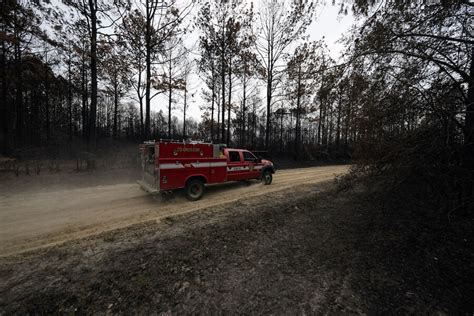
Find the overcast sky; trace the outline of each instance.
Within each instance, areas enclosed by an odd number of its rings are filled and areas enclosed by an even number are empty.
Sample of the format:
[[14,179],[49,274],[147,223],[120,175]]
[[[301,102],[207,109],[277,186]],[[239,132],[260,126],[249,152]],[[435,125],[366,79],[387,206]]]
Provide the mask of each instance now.
[[[331,57],[337,61],[343,48],[341,44],[336,43],[343,33],[347,32],[354,21],[354,17],[349,13],[347,16],[338,14],[339,8],[328,3],[327,5],[318,7],[315,15],[315,19],[309,28],[307,34],[310,36],[309,41],[324,39],[330,51]],[[201,118],[201,112],[199,108],[203,101],[201,95],[202,82],[196,74],[193,78],[193,85],[194,90],[190,93],[194,93],[194,98],[192,98],[188,108],[187,117],[192,117],[200,122]],[[152,111],[158,111],[161,109],[167,116],[167,96],[161,95],[152,100]],[[182,119],[182,99],[180,103],[175,106],[172,115]],[[197,35],[192,35],[185,42],[197,42]],[[233,97],[236,101],[237,94]]]

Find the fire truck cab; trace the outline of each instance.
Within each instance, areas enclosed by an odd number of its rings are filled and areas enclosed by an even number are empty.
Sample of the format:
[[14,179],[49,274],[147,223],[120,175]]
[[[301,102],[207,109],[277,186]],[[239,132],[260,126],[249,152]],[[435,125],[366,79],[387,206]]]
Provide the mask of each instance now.
[[141,188],[150,193],[165,193],[184,188],[187,198],[194,201],[199,199],[203,196],[206,184],[212,184],[244,180],[256,179],[260,180],[266,185],[271,184],[275,170],[272,162],[257,157],[249,150],[226,148],[226,145],[198,142],[183,142],[168,140],[150,141],[140,144],[140,149],[142,169],[142,179],[137,182]]

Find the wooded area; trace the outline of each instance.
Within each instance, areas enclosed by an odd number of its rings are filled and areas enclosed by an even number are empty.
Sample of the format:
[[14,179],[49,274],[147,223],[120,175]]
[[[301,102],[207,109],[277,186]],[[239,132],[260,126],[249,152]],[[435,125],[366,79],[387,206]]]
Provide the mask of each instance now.
[[[0,314],[237,314],[474,315],[474,4],[473,0],[102,0],[0,0]],[[336,45],[334,39],[344,23],[344,32]]]
[[[1,150],[3,154],[17,157],[27,150],[42,149],[49,153],[58,147],[79,146],[90,152],[96,152],[98,141],[123,140],[137,142],[151,138],[198,139],[278,153],[289,153],[297,159],[351,158],[355,156],[372,165],[406,165],[415,160],[426,166],[436,164],[452,170],[452,166],[474,170],[473,33],[473,4],[468,1],[413,2],[385,1],[336,2],[343,14],[350,10],[360,20],[343,39],[346,47],[343,58],[337,62],[331,58],[324,41],[309,42],[306,38],[307,30],[321,4],[316,2],[272,0],[254,3],[244,1],[188,2],[146,0],[126,1],[85,0],[43,1],[3,0],[0,20],[1,60]],[[202,95],[200,122],[186,114],[192,97]],[[167,111],[152,112],[151,103],[157,96],[167,101]],[[183,40],[189,33],[196,37],[193,48]],[[196,84],[196,73],[203,82]]]

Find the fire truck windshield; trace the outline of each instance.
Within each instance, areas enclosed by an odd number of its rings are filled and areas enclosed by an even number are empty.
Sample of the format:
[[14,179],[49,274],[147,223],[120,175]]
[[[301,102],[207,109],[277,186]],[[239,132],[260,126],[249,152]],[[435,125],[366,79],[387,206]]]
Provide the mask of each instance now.
[[245,151],[243,152],[244,160],[245,161],[255,162],[257,159],[252,153]]

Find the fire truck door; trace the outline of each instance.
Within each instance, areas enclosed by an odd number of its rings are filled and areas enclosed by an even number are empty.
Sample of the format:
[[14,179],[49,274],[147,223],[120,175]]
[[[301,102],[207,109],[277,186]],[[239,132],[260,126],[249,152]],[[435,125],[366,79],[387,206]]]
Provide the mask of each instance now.
[[227,171],[227,177],[228,181],[235,181],[245,179],[247,178],[248,168],[249,167],[245,166],[242,158],[241,152],[233,150],[229,150],[227,160],[228,158]]
[[251,153],[247,151],[242,151],[245,166],[248,167],[247,176],[248,179],[258,178],[260,173],[258,168],[256,168],[258,159]]

